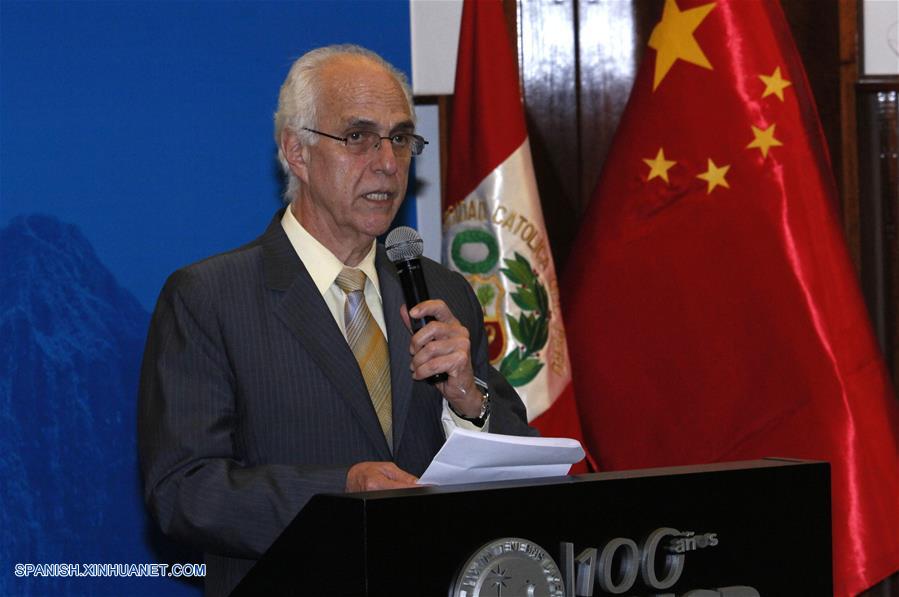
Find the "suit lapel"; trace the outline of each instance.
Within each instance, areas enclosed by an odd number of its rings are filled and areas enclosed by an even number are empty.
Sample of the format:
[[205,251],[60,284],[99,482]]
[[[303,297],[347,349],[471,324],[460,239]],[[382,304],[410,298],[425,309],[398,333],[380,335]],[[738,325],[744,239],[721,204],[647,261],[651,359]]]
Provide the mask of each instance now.
[[260,240],[263,248],[264,272],[267,287],[282,294],[275,308],[275,313],[290,330],[329,379],[342,399],[347,401],[357,420],[384,460],[391,460],[390,451],[379,424],[361,373],[357,367],[347,367],[347,363],[355,363],[355,358],[346,341],[308,272],[296,254],[280,223],[283,209],[275,217]]
[[405,423],[415,388],[418,384],[414,384],[409,368],[411,360],[409,349],[411,335],[400,317],[400,306],[405,302],[395,266],[390,262],[383,247],[377,245],[376,266],[378,274],[385,324],[387,330],[391,369],[391,383],[393,402],[393,429],[394,453],[396,453],[402,439]]

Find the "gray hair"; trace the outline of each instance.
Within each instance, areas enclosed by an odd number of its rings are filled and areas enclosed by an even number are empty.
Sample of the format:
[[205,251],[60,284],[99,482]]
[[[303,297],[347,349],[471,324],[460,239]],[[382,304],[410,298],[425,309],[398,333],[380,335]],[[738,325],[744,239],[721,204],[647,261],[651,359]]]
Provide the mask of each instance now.
[[278,150],[278,158],[282,169],[287,179],[287,184],[284,194],[285,201],[291,201],[295,196],[300,182],[291,171],[281,147],[281,140],[285,131],[292,131],[304,145],[314,145],[319,138],[303,128],[317,128],[317,107],[320,91],[319,73],[320,67],[330,60],[339,56],[352,55],[365,57],[383,68],[394,77],[404,92],[413,120],[415,116],[412,92],[405,74],[374,52],[360,46],[351,44],[341,44],[322,47],[309,51],[294,62],[280,90],[277,110],[274,116],[274,137]]

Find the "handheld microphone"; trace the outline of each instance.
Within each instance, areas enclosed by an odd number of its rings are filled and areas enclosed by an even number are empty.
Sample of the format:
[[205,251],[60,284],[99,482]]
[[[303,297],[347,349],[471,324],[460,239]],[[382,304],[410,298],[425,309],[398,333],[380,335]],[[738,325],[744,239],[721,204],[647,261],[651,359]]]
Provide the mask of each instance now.
[[[402,226],[393,229],[386,238],[385,245],[388,257],[397,269],[407,307],[410,311],[416,305],[430,298],[424,276],[420,259],[423,252],[423,240],[417,231],[410,227]],[[436,320],[432,317],[414,318],[409,314],[413,333],[418,331],[429,322]],[[431,383],[445,382],[448,378],[446,372],[433,375],[427,381]]]

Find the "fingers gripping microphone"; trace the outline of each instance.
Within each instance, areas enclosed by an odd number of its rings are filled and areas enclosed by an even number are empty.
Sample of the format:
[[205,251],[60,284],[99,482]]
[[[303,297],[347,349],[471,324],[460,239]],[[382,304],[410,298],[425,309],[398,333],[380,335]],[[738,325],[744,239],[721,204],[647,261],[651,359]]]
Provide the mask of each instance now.
[[[401,283],[407,308],[411,311],[413,307],[430,298],[424,276],[420,259],[423,252],[423,240],[417,231],[410,227],[403,226],[393,229],[387,236],[385,245],[388,257],[395,266]],[[434,321],[434,317],[414,318],[409,314],[413,333],[417,332],[429,322]],[[438,373],[427,379],[431,384],[446,381],[448,377],[446,373]]]

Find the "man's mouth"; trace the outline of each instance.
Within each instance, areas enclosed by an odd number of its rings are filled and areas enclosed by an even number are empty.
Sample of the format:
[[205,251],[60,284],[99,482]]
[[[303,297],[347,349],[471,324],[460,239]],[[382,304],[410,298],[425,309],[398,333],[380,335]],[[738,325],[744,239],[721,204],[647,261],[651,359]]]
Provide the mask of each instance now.
[[392,198],[393,194],[389,192],[383,191],[376,191],[372,192],[366,193],[363,196],[365,199],[375,201],[388,201]]

